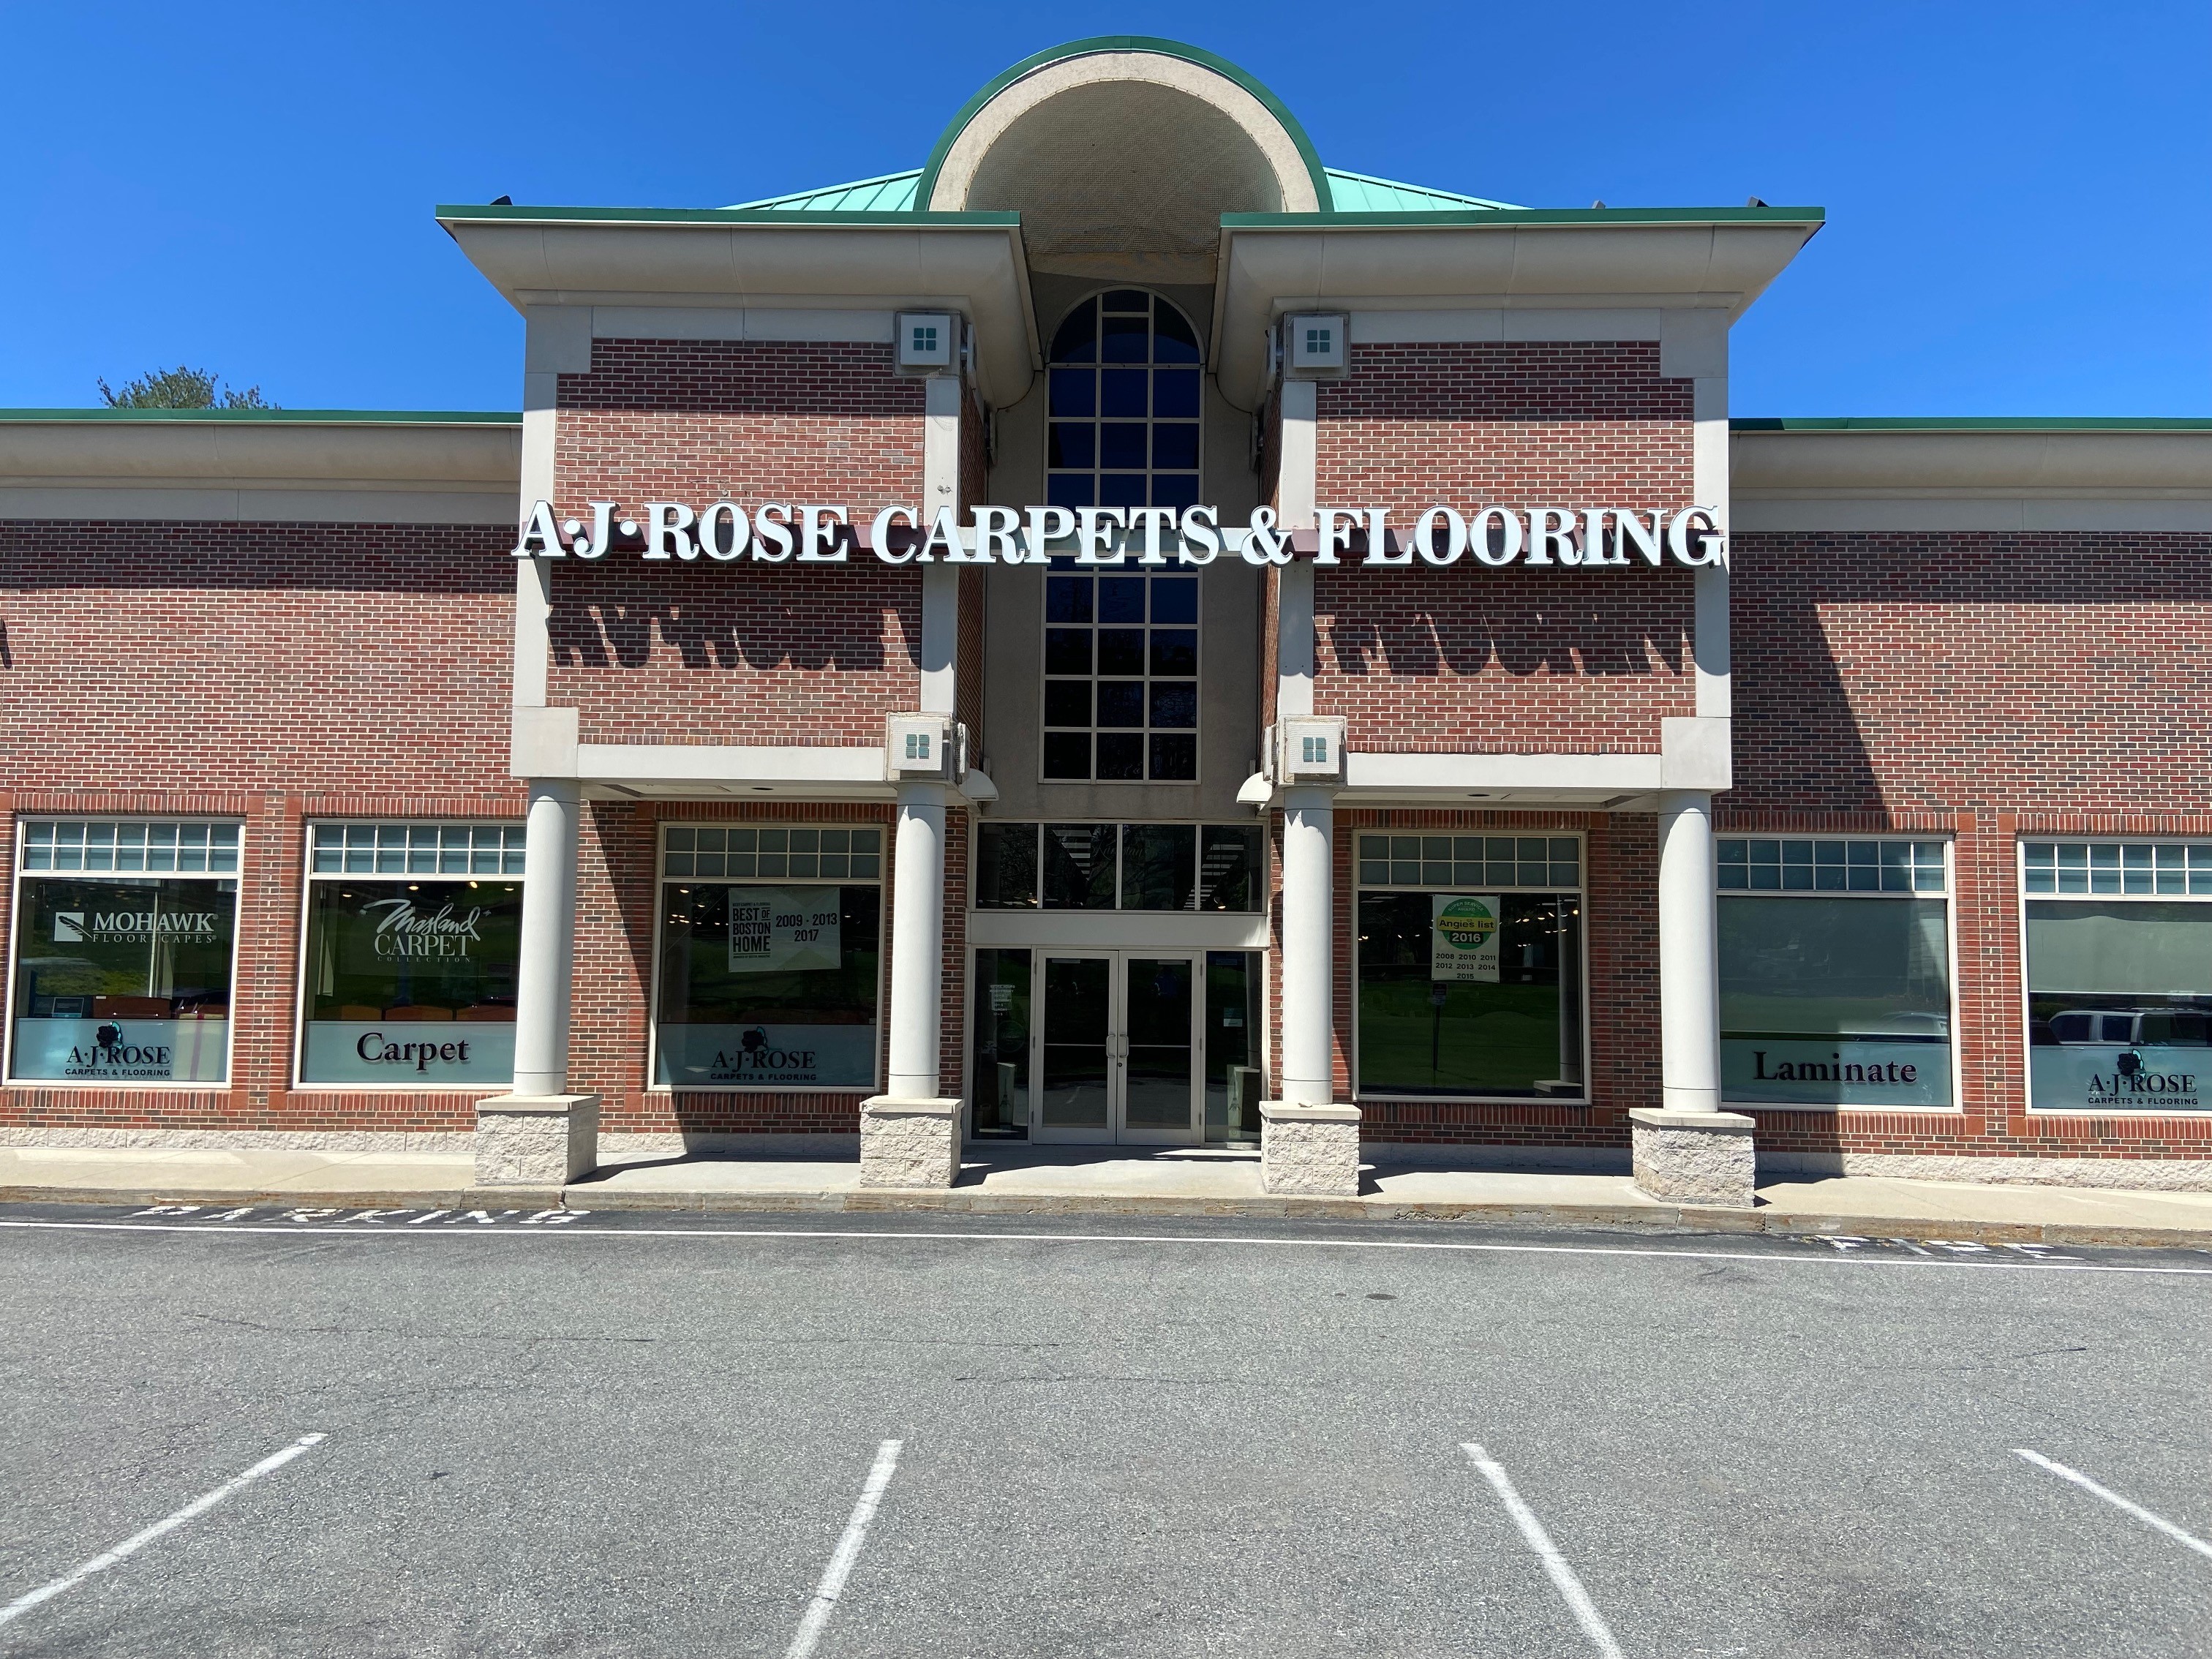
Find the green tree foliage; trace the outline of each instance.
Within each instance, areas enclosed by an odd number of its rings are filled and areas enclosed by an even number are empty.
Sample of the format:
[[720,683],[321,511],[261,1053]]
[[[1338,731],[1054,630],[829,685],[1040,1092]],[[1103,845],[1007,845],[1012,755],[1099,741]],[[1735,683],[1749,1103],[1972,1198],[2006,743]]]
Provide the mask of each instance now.
[[155,371],[125,383],[120,389],[112,388],[103,376],[97,380],[98,389],[108,407],[136,409],[265,409],[279,407],[264,400],[258,385],[241,390],[222,386],[219,374],[181,365],[173,369]]

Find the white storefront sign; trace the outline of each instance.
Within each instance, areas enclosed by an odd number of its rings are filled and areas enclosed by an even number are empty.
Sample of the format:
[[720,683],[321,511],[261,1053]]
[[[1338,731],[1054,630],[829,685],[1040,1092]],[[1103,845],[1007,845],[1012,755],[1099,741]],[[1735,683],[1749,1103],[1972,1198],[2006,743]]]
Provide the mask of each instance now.
[[732,973],[756,973],[837,969],[841,961],[841,909],[838,889],[829,887],[732,886],[729,890],[728,968]]
[[1322,507],[1312,527],[1280,526],[1272,507],[1255,507],[1245,526],[1222,525],[1217,507],[973,507],[965,523],[950,505],[927,519],[917,508],[895,505],[856,525],[842,506],[761,503],[749,508],[726,499],[700,508],[680,502],[648,502],[629,517],[617,501],[587,501],[590,518],[561,517],[546,501],[537,501],[521,525],[514,557],[597,559],[622,550],[649,561],[847,565],[859,553],[886,563],[1037,564],[1064,556],[1084,566],[1204,566],[1227,554],[1255,566],[1285,565],[1301,556],[1316,565],[1391,568],[1543,567],[1644,568],[1718,566],[1726,561],[1717,509],[1698,505],[1660,508],[1483,506],[1468,510],[1440,504],[1394,526],[1387,507]]

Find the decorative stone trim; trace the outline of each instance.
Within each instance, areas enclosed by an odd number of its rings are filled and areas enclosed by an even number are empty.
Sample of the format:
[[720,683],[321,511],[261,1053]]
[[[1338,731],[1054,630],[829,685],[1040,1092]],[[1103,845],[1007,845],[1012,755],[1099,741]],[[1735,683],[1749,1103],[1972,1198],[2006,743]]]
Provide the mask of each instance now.
[[1261,1188],[1268,1194],[1354,1197],[1358,1194],[1361,1109],[1352,1105],[1300,1106],[1262,1102]]
[[1844,1151],[1834,1153],[1785,1152],[1764,1153],[1759,1159],[1763,1177],[1807,1180],[1845,1176],[1863,1176],[2008,1186],[2035,1186],[2156,1192],[2212,1192],[2212,1157],[2182,1157],[2171,1153],[2136,1158],[2093,1154],[2066,1158],[1884,1153]]
[[860,1184],[863,1188],[945,1189],[951,1188],[958,1173],[963,1099],[957,1097],[902,1097],[878,1096],[863,1101],[860,1113]]
[[478,1101],[474,1144],[476,1179],[478,1186],[559,1187],[589,1172],[597,1166],[600,1097],[596,1095],[521,1096],[510,1094]]
[[1636,1109],[1630,1111],[1635,1184],[1651,1197],[1667,1201],[1750,1209],[1754,1203],[1756,1170],[1753,1118],[1738,1113]]

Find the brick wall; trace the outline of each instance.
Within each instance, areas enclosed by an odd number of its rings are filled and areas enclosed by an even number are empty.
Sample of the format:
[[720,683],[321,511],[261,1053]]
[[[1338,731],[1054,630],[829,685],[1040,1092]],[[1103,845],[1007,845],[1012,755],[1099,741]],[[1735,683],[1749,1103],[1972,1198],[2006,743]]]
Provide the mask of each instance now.
[[2200,736],[2212,723],[2212,537],[2174,534],[1803,533],[1746,533],[1733,538],[1730,587],[1737,810],[1815,805],[1831,809],[2195,811],[2210,804]]
[[[893,832],[889,807],[870,804],[669,802],[591,802],[580,853],[575,969],[570,1054],[570,1087],[602,1097],[602,1128],[606,1133],[858,1133],[858,1106],[873,1087],[848,1091],[652,1089],[648,1079],[648,1020],[657,939],[656,852],[661,823],[877,824],[884,830],[887,863]],[[893,870],[883,893],[884,935],[879,968],[878,1020],[887,1007]]]
[[[880,741],[884,714],[917,706],[920,573],[866,557],[847,567],[710,562],[649,563],[619,550],[599,563],[565,561],[555,567],[549,702],[579,707],[585,742],[868,745]],[[556,503],[562,514],[587,516],[587,500],[615,500],[632,512],[651,499],[702,507],[717,499],[839,505],[862,523],[884,505],[922,503],[922,383],[895,374],[888,344],[629,339],[595,341],[592,372],[559,377]]]
[[1747,532],[1732,538],[1731,597],[1736,787],[1720,799],[1723,830],[1860,835],[1920,831],[1954,839],[1960,1105],[1958,1113],[1761,1112],[1760,1146],[1778,1151],[2064,1157],[2212,1157],[2212,1118],[2027,1114],[2015,842],[2026,834],[2212,834],[2212,796],[2200,740],[2212,708],[2212,537],[2181,534]]
[[[1695,713],[1688,650],[1693,624],[1692,574],[1679,568],[1489,568],[1465,558],[1451,568],[1364,569],[1355,564],[1316,571],[1316,712],[1347,717],[1352,746],[1370,750],[1513,752],[1656,751],[1661,717]],[[1346,376],[1318,384],[1316,502],[1328,507],[1387,507],[1401,535],[1431,505],[1679,507],[1692,499],[1692,381],[1661,377],[1656,342],[1354,344]]]
[[[291,1089],[307,823],[326,817],[519,819],[523,799],[506,769],[513,581],[510,533],[504,527],[155,521],[0,521],[0,828],[11,849],[21,815],[214,816],[242,822],[230,1085],[149,1088],[29,1085],[0,1089],[0,1125],[35,1127],[442,1130],[469,1127],[477,1091],[387,1091]],[[12,938],[12,884],[0,884],[0,938]]]
[[1656,918],[1656,820],[1647,815],[1419,811],[1340,811],[1334,817],[1334,895],[1338,951],[1334,987],[1337,1097],[1352,1098],[1352,1060],[1356,1033],[1357,837],[1363,830],[1465,834],[1581,834],[1584,836],[1589,1066],[1589,1104],[1371,1100],[1363,1103],[1364,1135],[1371,1141],[1626,1149],[1628,1109],[1660,1103]]

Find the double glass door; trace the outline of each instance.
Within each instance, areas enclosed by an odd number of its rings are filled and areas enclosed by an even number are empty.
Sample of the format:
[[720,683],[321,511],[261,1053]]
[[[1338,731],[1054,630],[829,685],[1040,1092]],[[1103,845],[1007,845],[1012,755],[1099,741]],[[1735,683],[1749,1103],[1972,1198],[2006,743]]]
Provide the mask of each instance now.
[[1043,1143],[1188,1145],[1205,1139],[1204,1047],[1205,954],[1039,950],[981,951],[977,953],[977,1010],[973,1129],[980,1136],[1004,1135]]
[[1041,953],[1042,1018],[1039,1023],[1038,1091],[1031,1137],[1039,1141],[1178,1144],[1201,1139],[1197,1111],[1199,959],[1194,956],[1141,956],[1132,953],[1063,954]]

